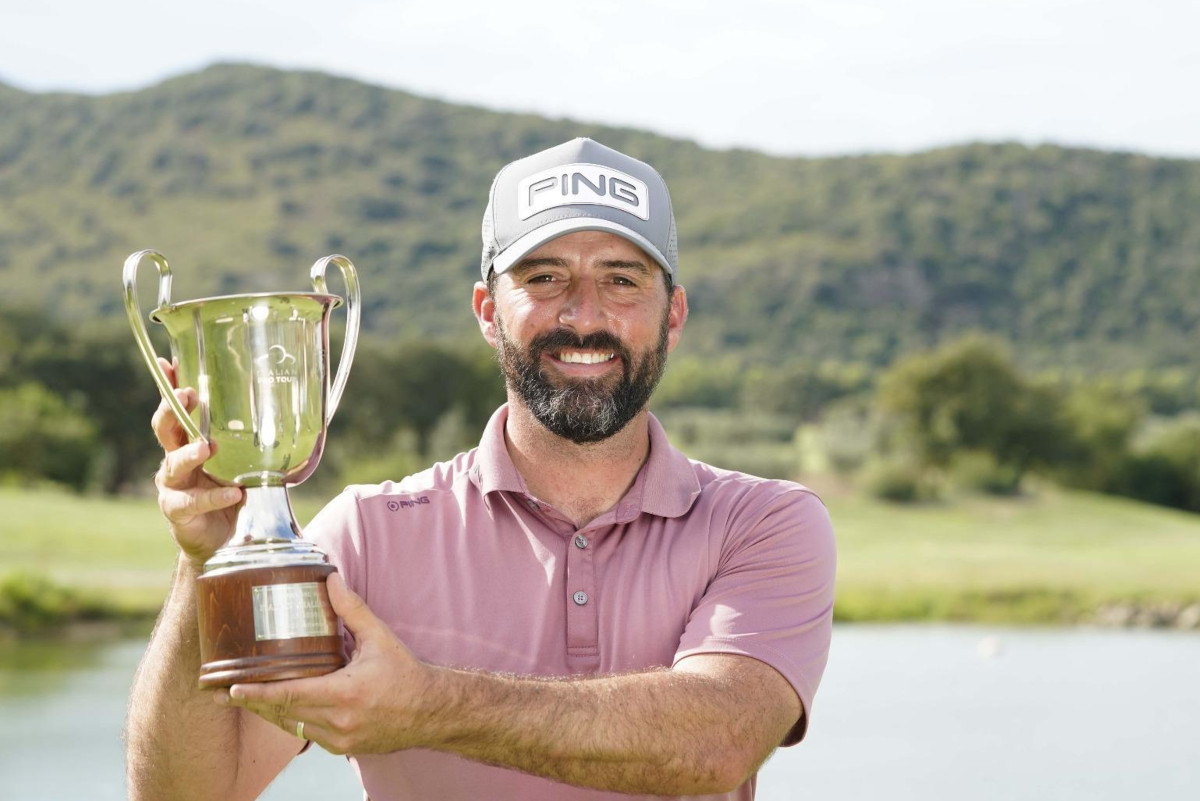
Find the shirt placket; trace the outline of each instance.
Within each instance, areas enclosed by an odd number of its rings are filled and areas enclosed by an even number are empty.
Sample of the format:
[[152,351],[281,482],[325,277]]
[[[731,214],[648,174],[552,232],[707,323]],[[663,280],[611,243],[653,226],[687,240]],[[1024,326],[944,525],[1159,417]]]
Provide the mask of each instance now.
[[566,661],[569,671],[578,674],[597,672],[600,664],[598,606],[594,558],[595,548],[591,533],[575,530],[574,525],[552,508],[526,495],[524,502],[543,524],[556,531],[566,542],[565,610],[566,630]]
[[569,537],[567,551],[566,611],[567,629],[567,664],[572,671],[578,673],[596,673],[600,667],[598,605],[594,555],[595,547],[590,535],[579,530]]

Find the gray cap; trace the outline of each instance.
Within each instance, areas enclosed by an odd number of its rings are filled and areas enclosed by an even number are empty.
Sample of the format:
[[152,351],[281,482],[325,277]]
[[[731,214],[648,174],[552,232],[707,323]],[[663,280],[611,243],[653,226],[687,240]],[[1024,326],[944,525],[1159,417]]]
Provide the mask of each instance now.
[[675,280],[678,261],[676,228],[668,189],[663,179],[651,166],[587,138],[578,138],[511,163],[500,170],[493,183],[482,225],[483,247],[481,273],[486,281],[489,271],[504,272],[529,253],[554,238],[577,231],[605,231],[618,234],[641,248]]

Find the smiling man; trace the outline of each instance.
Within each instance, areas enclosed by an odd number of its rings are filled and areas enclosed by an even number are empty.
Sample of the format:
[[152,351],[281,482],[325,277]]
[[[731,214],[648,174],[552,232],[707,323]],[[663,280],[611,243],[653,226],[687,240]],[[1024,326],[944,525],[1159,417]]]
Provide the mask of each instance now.
[[207,483],[197,469],[209,455],[204,443],[191,444],[163,406],[153,426],[167,453],[157,479],[160,503],[182,552],[175,584],[135,683],[127,734],[131,797],[252,799],[309,741],[351,757],[370,799],[605,799],[641,795],[752,799],[757,769],[775,747],[802,739],[829,650],[835,551],[828,514],[813,493],[795,483],[765,480],[691,461],[673,448],[646,405],[688,318],[686,294],[678,284],[675,224],[666,185],[650,166],[588,139],[577,139],[510,164],[496,176],[484,219],[481,281],[474,287],[473,306],[483,337],[496,349],[509,400],[490,420],[478,448],[401,481],[347,488],[307,529],[341,571],[329,580],[330,598],[345,624],[350,664],[320,678],[242,685],[209,694],[196,689],[195,579],[201,564],[229,535],[229,511],[239,498]]

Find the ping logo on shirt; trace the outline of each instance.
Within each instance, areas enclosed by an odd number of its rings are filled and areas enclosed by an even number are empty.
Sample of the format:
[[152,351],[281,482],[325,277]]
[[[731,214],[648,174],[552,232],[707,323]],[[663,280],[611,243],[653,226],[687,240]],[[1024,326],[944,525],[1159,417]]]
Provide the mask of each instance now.
[[402,509],[412,508],[418,505],[425,505],[430,503],[428,496],[421,496],[414,499],[413,498],[402,500],[388,500],[386,506],[391,512],[396,512]]
[[518,216],[523,220],[548,209],[566,205],[581,204],[603,205],[625,211],[645,220],[649,219],[649,193],[646,183],[630,175],[614,169],[586,163],[575,163],[542,171],[526,178],[518,184]]

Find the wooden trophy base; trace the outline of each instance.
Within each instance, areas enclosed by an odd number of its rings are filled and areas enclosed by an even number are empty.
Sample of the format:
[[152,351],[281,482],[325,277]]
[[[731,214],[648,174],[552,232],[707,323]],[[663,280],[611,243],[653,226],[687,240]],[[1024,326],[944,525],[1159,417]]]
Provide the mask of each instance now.
[[336,616],[329,601],[325,580],[335,569],[327,563],[305,563],[255,567],[247,566],[223,569],[199,577],[197,582],[201,664],[199,686],[203,689],[226,687],[236,683],[257,682],[325,675],[346,665]]

